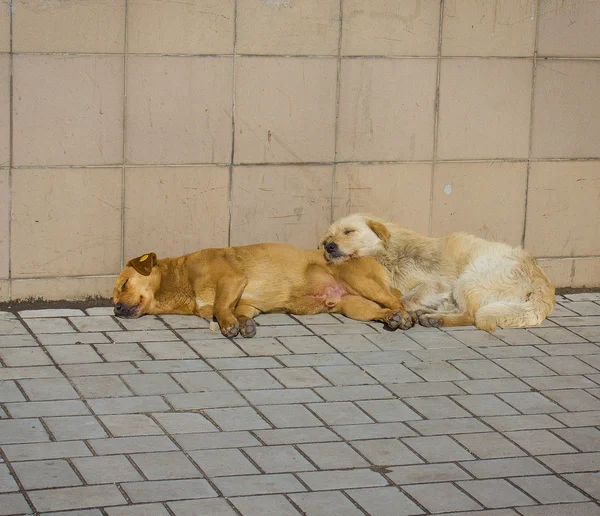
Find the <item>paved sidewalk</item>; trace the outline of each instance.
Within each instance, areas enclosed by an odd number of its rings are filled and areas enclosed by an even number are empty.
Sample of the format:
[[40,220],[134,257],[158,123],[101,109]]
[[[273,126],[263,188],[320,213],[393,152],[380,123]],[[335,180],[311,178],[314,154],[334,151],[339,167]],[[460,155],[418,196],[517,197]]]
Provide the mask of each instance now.
[[305,317],[261,315],[256,339],[226,339],[210,331],[205,320],[184,316],[144,317],[138,320],[114,319],[109,308],[22,311],[16,315],[0,312],[0,515],[24,514],[142,516],[168,515],[323,516],[445,514],[483,516],[600,516],[600,294],[578,294],[560,298],[552,317],[538,328],[501,330],[492,335],[470,328],[441,330],[416,327],[408,331],[386,332],[380,324],[364,324],[328,315]]

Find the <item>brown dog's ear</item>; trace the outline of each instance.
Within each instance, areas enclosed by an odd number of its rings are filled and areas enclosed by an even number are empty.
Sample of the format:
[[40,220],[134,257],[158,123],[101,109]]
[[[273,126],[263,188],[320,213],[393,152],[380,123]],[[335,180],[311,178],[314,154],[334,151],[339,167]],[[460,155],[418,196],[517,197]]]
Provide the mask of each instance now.
[[139,273],[145,276],[149,276],[153,267],[157,264],[157,259],[156,254],[153,252],[133,259],[128,262],[127,265],[132,267]]
[[383,241],[384,247],[388,247],[391,235],[388,229],[384,224],[377,221],[371,220],[366,221],[368,227]]

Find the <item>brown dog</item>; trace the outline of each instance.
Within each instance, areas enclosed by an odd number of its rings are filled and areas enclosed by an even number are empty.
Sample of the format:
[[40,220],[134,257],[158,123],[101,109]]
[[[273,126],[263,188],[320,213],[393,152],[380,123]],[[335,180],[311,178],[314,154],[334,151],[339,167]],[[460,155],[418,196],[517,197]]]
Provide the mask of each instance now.
[[389,289],[390,275],[376,260],[369,258],[355,260],[336,266],[327,264],[323,251],[301,249],[285,244],[258,244],[246,246],[204,250],[176,258],[157,259],[153,252],[129,261],[117,279],[113,297],[115,314],[120,317],[135,318],[147,314],[194,314],[204,318],[215,317],[224,336],[233,337],[240,333],[246,338],[256,335],[256,325],[253,318],[259,314],[276,312],[308,315],[328,312],[339,313],[356,320],[384,322],[390,329],[411,328],[413,321],[399,300],[400,296]]

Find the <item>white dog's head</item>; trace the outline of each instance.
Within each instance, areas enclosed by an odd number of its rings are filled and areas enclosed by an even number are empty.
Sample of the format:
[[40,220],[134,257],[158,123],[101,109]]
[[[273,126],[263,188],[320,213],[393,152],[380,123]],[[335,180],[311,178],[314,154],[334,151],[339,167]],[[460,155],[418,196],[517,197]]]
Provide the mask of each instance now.
[[388,248],[390,233],[384,222],[368,215],[354,214],[335,221],[329,228],[321,240],[319,247],[324,249],[327,260],[334,263],[339,263],[352,258],[375,255]]

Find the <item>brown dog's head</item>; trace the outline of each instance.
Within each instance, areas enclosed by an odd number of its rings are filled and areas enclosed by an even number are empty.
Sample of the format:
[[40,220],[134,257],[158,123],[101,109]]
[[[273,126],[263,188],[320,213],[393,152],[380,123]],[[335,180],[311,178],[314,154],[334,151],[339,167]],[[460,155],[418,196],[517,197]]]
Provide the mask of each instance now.
[[127,318],[137,318],[147,313],[150,305],[154,299],[154,293],[160,283],[160,275],[155,266],[157,262],[157,258],[155,253],[149,253],[133,259],[128,262],[117,278],[113,294],[114,312],[116,316]]
[[387,248],[389,243],[390,232],[384,223],[368,215],[358,214],[353,214],[335,221],[329,228],[320,242],[319,247],[325,249],[325,256],[328,261],[335,263],[340,263],[348,259],[364,256],[373,256]]

